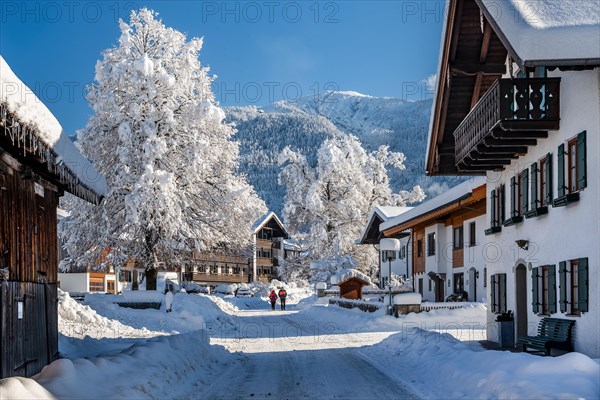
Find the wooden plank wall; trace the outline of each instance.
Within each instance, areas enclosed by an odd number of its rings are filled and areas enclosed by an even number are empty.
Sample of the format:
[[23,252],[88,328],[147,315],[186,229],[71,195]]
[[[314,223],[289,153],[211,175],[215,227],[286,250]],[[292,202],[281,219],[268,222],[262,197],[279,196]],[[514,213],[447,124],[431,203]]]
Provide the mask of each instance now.
[[[24,376],[29,377],[39,372],[46,365],[58,357],[58,333],[57,288],[55,284],[45,284],[26,282],[12,282],[2,281],[0,285],[0,342],[2,350],[0,354],[0,378],[15,376]],[[22,303],[22,313],[19,312],[19,303]]]
[[57,235],[57,222],[56,209],[58,205],[58,194],[47,187],[43,188],[44,196],[36,195],[34,189],[35,174],[27,178],[22,178],[23,174],[12,169],[0,159],[0,268],[9,268],[9,280],[25,282],[56,283],[57,279],[58,258]]

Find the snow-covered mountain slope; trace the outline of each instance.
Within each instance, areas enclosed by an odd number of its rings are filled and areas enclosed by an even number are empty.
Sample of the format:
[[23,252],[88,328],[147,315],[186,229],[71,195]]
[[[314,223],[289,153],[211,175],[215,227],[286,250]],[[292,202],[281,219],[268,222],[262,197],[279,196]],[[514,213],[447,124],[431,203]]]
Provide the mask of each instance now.
[[280,169],[277,163],[278,153],[288,145],[311,158],[325,138],[340,134],[351,134],[357,136],[367,150],[375,150],[381,145],[389,145],[391,150],[404,153],[407,159],[405,171],[391,170],[389,176],[393,191],[408,189],[420,184],[429,196],[436,195],[460,182],[461,178],[449,177],[425,177],[424,162],[431,104],[431,100],[408,102],[400,99],[371,97],[354,92],[324,92],[318,95],[277,102],[261,109],[254,107],[235,107],[226,109],[227,120],[236,124],[238,131],[234,137],[240,142],[240,167],[271,210],[281,213],[284,189],[278,185],[277,179]]

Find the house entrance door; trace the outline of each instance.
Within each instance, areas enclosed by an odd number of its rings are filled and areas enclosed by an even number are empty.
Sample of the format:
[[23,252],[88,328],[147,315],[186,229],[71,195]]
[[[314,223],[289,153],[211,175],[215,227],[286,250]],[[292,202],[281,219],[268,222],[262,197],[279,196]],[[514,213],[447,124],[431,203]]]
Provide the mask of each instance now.
[[517,336],[527,335],[528,326],[527,311],[527,267],[523,264],[519,264],[515,270],[515,294],[516,304],[515,317]]

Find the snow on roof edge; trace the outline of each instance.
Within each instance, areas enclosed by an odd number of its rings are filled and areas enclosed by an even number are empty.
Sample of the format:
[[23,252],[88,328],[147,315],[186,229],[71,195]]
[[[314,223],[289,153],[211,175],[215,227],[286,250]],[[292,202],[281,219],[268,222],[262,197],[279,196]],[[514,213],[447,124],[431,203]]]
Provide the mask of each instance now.
[[[58,167],[62,164],[78,179],[80,184],[100,197],[106,196],[106,182],[104,178],[79,151],[64,132],[62,127],[56,118],[51,112],[29,87],[22,82],[12,70],[1,54],[0,56],[0,103],[5,105],[8,111],[16,116],[21,124],[31,127],[36,137],[57,156],[55,162]],[[81,196],[81,191],[69,189],[76,195]]]
[[478,187],[480,187],[486,183],[486,177],[478,176],[470,179],[431,199],[422,203],[397,217],[391,219],[385,222],[380,225],[380,231],[382,231],[409,221],[420,216],[433,211],[448,204],[452,203],[469,194]]

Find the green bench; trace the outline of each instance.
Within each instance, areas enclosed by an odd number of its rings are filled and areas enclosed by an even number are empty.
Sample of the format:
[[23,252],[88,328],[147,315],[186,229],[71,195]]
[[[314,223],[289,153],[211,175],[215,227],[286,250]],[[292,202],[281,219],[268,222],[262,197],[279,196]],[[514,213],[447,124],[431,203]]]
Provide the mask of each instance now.
[[518,340],[522,344],[524,352],[528,352],[528,349],[533,349],[537,352],[545,351],[545,355],[549,356],[552,348],[568,351],[574,351],[572,343],[572,331],[575,321],[571,320],[546,317],[541,320],[538,329],[538,336],[519,336]]

